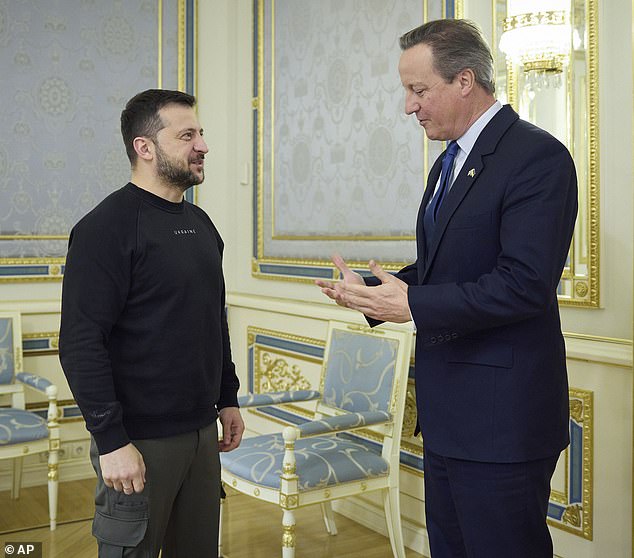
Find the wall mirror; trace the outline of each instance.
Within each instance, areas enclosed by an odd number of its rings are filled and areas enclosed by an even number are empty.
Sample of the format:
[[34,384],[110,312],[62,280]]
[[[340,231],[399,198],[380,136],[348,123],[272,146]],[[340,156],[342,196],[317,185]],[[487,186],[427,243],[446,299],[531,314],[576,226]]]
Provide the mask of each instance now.
[[564,305],[592,307],[599,307],[599,190],[597,0],[493,0],[493,40],[497,79],[498,98],[514,107],[521,117],[549,131],[568,147],[574,158],[578,176],[579,194],[579,212],[569,256],[558,289],[560,303]]

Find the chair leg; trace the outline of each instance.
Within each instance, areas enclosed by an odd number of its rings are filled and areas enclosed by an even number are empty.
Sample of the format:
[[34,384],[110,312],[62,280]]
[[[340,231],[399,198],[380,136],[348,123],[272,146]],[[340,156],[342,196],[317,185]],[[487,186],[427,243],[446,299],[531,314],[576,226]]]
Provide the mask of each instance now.
[[284,510],[282,522],[283,529],[282,542],[282,558],[295,558],[296,536],[296,522],[293,510]]
[[51,444],[48,456],[48,493],[49,507],[50,529],[52,531],[56,530],[57,520],[58,498],[59,479],[58,464],[59,453],[57,449],[52,449],[58,446],[55,444]]
[[321,503],[322,514],[325,524],[327,532],[332,536],[337,535],[338,531],[336,525],[331,503],[330,501],[326,501]]
[[405,558],[405,552],[402,531],[400,509],[400,496],[398,487],[393,487],[383,491],[384,504],[387,526],[392,550],[394,558]]
[[223,526],[223,514],[225,503],[225,497],[221,497],[220,502],[219,522],[218,529],[218,558],[222,558],[223,556],[222,548],[223,544],[223,534],[222,530]]
[[17,457],[13,459],[13,473],[11,493],[11,499],[18,499],[20,495],[20,491],[22,479],[23,461],[23,457]]

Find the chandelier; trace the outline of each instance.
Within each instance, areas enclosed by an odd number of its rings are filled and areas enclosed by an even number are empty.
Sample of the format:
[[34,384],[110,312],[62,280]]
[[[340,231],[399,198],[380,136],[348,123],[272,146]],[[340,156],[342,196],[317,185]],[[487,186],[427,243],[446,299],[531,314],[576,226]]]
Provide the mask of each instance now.
[[507,61],[520,67],[526,74],[556,75],[562,72],[569,59],[571,46],[570,0],[507,0],[507,16],[504,21],[504,30],[500,39],[500,50],[506,54]]

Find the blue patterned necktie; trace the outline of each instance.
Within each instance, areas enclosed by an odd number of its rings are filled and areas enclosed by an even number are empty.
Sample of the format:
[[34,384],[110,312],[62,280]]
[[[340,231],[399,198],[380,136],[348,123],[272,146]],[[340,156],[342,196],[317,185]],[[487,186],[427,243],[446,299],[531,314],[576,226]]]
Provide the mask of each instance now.
[[438,187],[426,209],[423,218],[423,223],[425,234],[427,247],[429,248],[431,239],[435,225],[438,210],[445,196],[450,184],[454,161],[460,145],[455,141],[450,142],[442,160],[442,164],[440,182]]

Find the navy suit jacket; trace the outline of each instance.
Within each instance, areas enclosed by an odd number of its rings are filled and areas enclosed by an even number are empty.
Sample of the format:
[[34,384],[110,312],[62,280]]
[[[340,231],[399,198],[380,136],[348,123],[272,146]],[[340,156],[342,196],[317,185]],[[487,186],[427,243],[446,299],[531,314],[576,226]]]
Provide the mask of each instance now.
[[561,330],[556,291],[568,253],[577,212],[577,185],[575,167],[567,148],[547,132],[519,119],[510,106],[504,106],[484,128],[440,207],[428,254],[423,227],[423,213],[439,177],[442,155],[430,171],[417,222],[417,261],[396,275],[408,284],[409,307],[417,328],[416,351],[416,385],[418,414],[425,447],[440,455],[462,459],[492,462],[528,461],[558,454],[569,443],[568,390],[564,342]]

